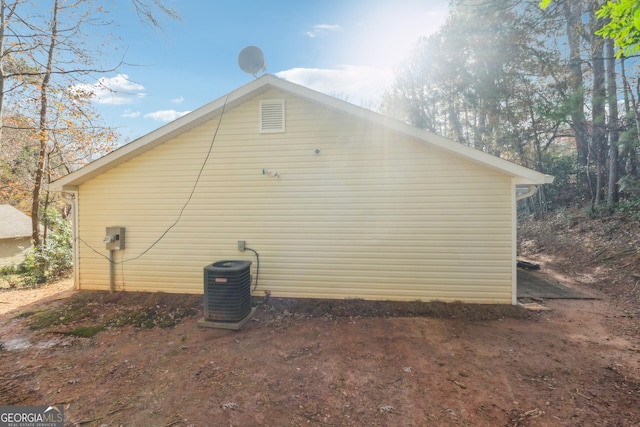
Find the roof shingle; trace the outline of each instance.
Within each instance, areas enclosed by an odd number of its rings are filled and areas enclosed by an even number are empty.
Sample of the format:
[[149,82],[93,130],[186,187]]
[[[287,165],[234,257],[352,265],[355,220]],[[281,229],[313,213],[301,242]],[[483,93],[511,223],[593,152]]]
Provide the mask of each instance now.
[[23,237],[31,235],[31,220],[28,216],[9,205],[5,204],[6,205],[0,205],[0,239]]

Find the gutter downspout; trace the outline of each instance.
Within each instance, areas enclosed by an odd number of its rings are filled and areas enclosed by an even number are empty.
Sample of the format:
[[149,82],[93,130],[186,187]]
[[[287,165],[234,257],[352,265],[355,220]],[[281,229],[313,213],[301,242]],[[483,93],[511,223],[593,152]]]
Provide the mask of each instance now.
[[516,201],[519,201],[532,196],[536,193],[538,189],[538,185],[529,185],[527,186],[528,190],[527,192],[516,196]]
[[76,186],[76,188],[72,190],[63,190],[69,194],[69,198],[71,201],[71,210],[72,232],[72,246],[73,254],[72,252],[73,266],[74,290],[80,290],[79,268],[78,231],[78,201],[79,193]]
[[517,305],[517,187],[513,179],[512,181],[511,202],[511,222],[512,224],[511,247],[511,305]]

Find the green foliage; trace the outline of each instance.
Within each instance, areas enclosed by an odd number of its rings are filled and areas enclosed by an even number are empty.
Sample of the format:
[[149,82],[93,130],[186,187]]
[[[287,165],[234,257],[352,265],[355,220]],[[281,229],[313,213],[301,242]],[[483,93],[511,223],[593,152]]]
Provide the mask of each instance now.
[[575,201],[577,196],[576,192],[577,170],[577,154],[574,152],[570,154],[550,154],[544,157],[542,166],[547,173],[554,176],[554,183],[544,186],[544,191],[548,202],[551,208],[565,208],[570,206],[571,202]]
[[0,268],[0,275],[5,276],[18,274],[20,272],[20,268],[16,265],[14,264],[9,264]]
[[[585,217],[591,219],[600,219],[613,216],[617,216],[631,219],[640,220],[640,178],[629,174],[619,180],[620,200],[612,209],[603,204],[598,205],[594,207],[590,204],[581,209],[581,214]],[[581,204],[575,203],[579,206]]]
[[[616,45],[619,49],[616,53],[617,57],[634,55],[640,52],[640,1],[636,0],[616,0],[605,3],[596,13],[597,18],[607,20],[602,28],[596,31],[595,34],[606,38],[614,39]],[[538,7],[545,9],[551,4],[552,0],[541,0]]]
[[636,0],[618,0],[616,1],[610,1],[605,4],[596,12],[596,16],[601,19],[607,19],[607,23],[595,34],[608,38],[614,39],[616,46],[620,49],[616,52],[618,57],[624,55],[628,56],[636,54],[640,51],[640,3]]
[[68,221],[64,220],[57,209],[51,208],[45,212],[45,224],[47,224],[47,238],[28,255],[22,267],[22,274],[34,284],[42,283],[50,279],[62,276],[72,268],[72,231],[71,226]]
[[594,206],[590,205],[583,208],[583,212],[584,216],[590,219],[594,220],[599,218],[603,218],[609,216],[611,212],[605,205],[601,204],[594,207]]
[[619,202],[617,208],[618,212],[625,216],[631,217],[635,219],[640,221],[640,199],[635,199],[631,200],[626,200]]
[[545,9],[550,5],[551,1],[552,0],[541,0],[539,6],[541,9]]
[[622,214],[640,220],[640,178],[629,175],[625,175],[620,181],[620,192],[624,199],[619,202],[617,206],[617,211]]

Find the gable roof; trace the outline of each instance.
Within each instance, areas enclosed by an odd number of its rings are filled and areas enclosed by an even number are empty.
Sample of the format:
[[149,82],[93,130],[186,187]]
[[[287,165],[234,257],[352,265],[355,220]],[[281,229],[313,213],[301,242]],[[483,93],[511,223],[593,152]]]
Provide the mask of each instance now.
[[259,78],[205,105],[178,119],[147,134],[85,166],[51,183],[50,191],[74,191],[76,187],[110,169],[144,153],[218,116],[224,109],[230,109],[274,88],[308,100],[329,108],[366,120],[377,123],[416,139],[513,177],[518,185],[535,185],[553,182],[553,176],[546,175],[453,141],[428,131],[419,129],[399,121],[296,84],[266,74]]
[[31,236],[31,218],[8,204],[0,205],[0,239],[24,237]]

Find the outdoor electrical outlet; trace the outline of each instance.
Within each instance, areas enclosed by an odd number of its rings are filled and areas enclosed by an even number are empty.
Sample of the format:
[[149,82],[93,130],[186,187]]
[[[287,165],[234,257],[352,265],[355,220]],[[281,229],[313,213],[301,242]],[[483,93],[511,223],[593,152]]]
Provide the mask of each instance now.
[[245,241],[243,240],[239,240],[238,243],[238,251],[243,252],[245,251]]

